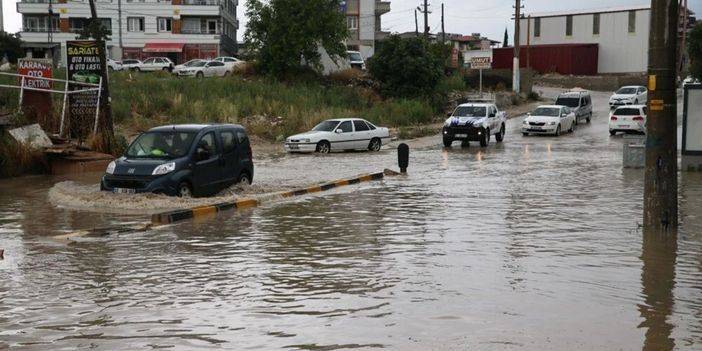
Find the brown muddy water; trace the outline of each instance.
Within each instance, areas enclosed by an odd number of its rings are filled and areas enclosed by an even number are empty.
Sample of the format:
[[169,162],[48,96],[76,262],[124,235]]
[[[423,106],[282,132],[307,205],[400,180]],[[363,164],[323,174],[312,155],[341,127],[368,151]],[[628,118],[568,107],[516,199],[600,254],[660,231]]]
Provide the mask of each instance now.
[[[593,123],[561,137],[523,137],[517,132],[522,119],[511,120],[505,143],[484,149],[475,147],[444,150],[436,137],[413,147],[409,175],[368,183],[239,212],[228,212],[204,221],[188,221],[156,230],[78,239],[67,244],[50,240],[49,235],[95,226],[120,225],[148,218],[120,211],[81,210],[48,195],[54,184],[65,179],[34,177],[0,181],[0,249],[5,249],[5,259],[0,262],[0,349],[37,350],[247,349],[544,350],[702,350],[702,174],[680,174],[680,206],[682,225],[676,237],[641,233],[643,171],[621,169],[622,137],[608,137],[605,111],[598,110]],[[326,156],[258,156],[256,181],[263,185],[285,187],[371,172],[395,165],[396,153],[388,149],[376,154],[354,153]],[[78,188],[95,181],[95,176],[73,180]],[[606,94],[595,95],[595,103],[604,106]]]

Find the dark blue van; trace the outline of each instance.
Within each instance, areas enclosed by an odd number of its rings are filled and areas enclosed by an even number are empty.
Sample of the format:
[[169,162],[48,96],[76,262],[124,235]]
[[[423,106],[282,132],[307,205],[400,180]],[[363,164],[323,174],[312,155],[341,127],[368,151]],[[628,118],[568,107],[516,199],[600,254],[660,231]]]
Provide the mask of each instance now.
[[158,193],[174,196],[210,196],[236,183],[252,183],[254,169],[250,141],[243,126],[230,124],[193,124],[191,125],[172,125],[153,128],[137,137],[129,146],[124,156],[110,163],[101,182],[101,190],[119,193],[141,193],[145,192]]

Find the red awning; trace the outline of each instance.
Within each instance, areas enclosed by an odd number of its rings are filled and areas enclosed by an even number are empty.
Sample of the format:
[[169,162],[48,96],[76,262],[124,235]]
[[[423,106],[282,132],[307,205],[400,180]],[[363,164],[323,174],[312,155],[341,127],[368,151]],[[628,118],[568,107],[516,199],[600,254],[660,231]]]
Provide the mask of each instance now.
[[144,47],[143,52],[151,52],[155,53],[166,52],[175,52],[179,53],[183,51],[184,43],[146,43]]

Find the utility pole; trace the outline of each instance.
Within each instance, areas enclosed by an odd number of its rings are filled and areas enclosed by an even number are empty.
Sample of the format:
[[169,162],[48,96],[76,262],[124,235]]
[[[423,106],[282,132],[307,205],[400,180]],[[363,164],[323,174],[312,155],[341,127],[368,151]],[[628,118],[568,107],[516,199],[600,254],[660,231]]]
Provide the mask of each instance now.
[[415,31],[416,37],[419,37],[418,24],[418,22],[417,9],[414,10],[415,22]]
[[521,4],[521,0],[516,0],[515,9],[515,31],[514,35],[513,66],[513,91],[518,94],[520,91],[520,65],[519,61],[520,53],[520,26],[521,10],[522,6]]
[[526,69],[529,70],[530,68],[530,46],[531,26],[531,15],[527,16],[527,32],[526,39],[527,37],[526,44]]
[[442,39],[442,43],[445,43],[446,41],[445,25],[444,14],[444,3],[442,3],[441,6],[441,21]]
[[[106,43],[101,30],[99,34],[93,32],[94,38],[97,42],[99,49],[99,55],[102,85],[102,89],[100,92],[100,106],[96,107],[101,111],[100,115],[102,116],[98,124],[98,130],[101,134],[102,138],[102,146],[105,150],[101,151],[111,151],[114,141],[114,129],[111,111],[111,100],[109,92],[109,84],[107,72]],[[96,11],[95,0],[89,0],[91,15],[92,28],[98,29],[97,24],[101,24]]]
[[424,32],[425,38],[427,38],[428,40],[429,34],[428,15],[429,12],[428,7],[428,0],[424,0],[424,10],[423,8],[424,16]]
[[122,0],[118,0],[118,28],[119,42],[118,40],[120,51],[120,60],[123,55],[123,40],[122,15]]
[[[50,45],[53,41],[53,6],[52,0],[49,0],[48,5],[48,16],[49,14],[48,22],[47,41]],[[53,56],[53,48],[51,48],[52,52],[52,58]],[[0,7],[1,5],[2,0],[0,0]]]
[[678,220],[677,116],[677,96],[676,91],[678,18],[679,20],[678,1],[662,0],[651,0],[651,25],[649,39],[649,62],[648,67],[649,81],[647,129],[644,189],[644,227],[659,229],[677,228]]
[[680,0],[680,4],[682,16],[683,16],[682,21],[682,34],[679,51],[679,55],[677,63],[677,70],[678,76],[681,76],[682,71],[683,67],[683,59],[685,51],[686,38],[688,26],[688,11],[687,0]]

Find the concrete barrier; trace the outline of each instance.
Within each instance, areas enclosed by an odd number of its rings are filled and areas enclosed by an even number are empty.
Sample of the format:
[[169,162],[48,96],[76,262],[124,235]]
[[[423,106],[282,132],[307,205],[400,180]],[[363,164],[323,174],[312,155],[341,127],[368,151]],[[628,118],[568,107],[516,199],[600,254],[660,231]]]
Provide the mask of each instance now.
[[[235,201],[197,207],[190,209],[172,211],[153,215],[152,220],[152,224],[167,224],[190,219],[196,219],[213,215],[219,212],[235,209],[241,209],[255,207],[261,205],[261,200],[253,198],[247,198]],[[336,188],[370,181],[383,179],[385,174],[382,172],[379,173],[367,174],[348,179],[343,179],[305,188],[282,192],[272,194],[272,195],[287,198],[326,191]]]

